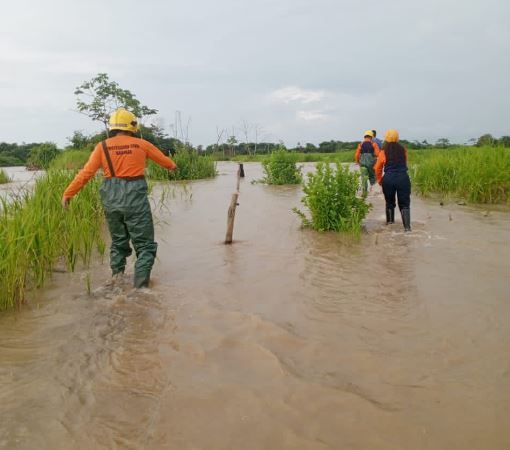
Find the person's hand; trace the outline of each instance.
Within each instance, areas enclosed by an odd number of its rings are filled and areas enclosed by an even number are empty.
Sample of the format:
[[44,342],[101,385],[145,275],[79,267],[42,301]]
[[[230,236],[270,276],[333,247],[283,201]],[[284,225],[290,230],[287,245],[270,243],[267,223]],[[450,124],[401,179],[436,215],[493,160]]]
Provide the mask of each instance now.
[[68,209],[71,199],[69,198],[63,198],[61,203],[63,208],[66,210]]

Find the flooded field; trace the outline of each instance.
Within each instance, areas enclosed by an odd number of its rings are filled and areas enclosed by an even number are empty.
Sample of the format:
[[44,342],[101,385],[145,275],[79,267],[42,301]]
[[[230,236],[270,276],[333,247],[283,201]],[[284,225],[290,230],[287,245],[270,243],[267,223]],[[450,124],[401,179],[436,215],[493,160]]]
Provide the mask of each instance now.
[[29,189],[33,184],[37,176],[45,172],[42,171],[29,171],[23,166],[17,167],[2,167],[3,171],[8,175],[12,182],[0,184],[0,198],[8,199],[22,191]]
[[[359,449],[502,450],[510,448],[510,284],[509,279],[510,213],[412,198],[413,233],[403,234],[401,223],[384,226],[384,201],[378,189],[370,198],[373,204],[360,242],[337,234],[303,230],[291,207],[300,206],[300,186],[272,187],[249,182],[262,176],[259,163],[245,163],[247,178],[242,181],[232,246],[223,245],[227,210],[235,185],[235,163],[221,163],[218,178],[171,189],[166,208],[156,207],[158,251],[151,290],[131,291],[129,276],[117,285],[108,287],[108,262],[97,261],[90,270],[56,274],[45,289],[31,294],[29,304],[20,311],[0,315],[0,449],[243,449]],[[92,281],[92,293],[87,295],[87,277]]]

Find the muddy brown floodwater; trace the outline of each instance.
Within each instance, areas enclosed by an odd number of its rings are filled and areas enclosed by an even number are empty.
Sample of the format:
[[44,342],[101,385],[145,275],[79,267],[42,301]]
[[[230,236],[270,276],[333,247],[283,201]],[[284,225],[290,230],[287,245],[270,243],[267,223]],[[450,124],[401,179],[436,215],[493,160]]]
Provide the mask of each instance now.
[[[506,450],[510,448],[510,301],[509,284],[510,212],[440,204],[412,197],[413,233],[403,234],[401,224],[385,227],[381,193],[370,196],[374,207],[366,221],[366,231],[359,242],[336,234],[303,230],[290,208],[300,205],[300,187],[252,185],[249,181],[262,175],[259,163],[246,164],[247,180],[243,180],[232,246],[223,246],[227,208],[235,186],[235,163],[222,163],[217,179],[192,183],[189,189],[173,188],[165,209],[156,209],[159,250],[152,290],[131,292],[128,281],[108,287],[108,264],[97,261],[90,270],[69,274],[57,273],[46,289],[32,293],[30,301],[21,311],[0,316],[0,449],[245,449],[357,449]],[[86,274],[92,279],[92,295],[86,295]]]

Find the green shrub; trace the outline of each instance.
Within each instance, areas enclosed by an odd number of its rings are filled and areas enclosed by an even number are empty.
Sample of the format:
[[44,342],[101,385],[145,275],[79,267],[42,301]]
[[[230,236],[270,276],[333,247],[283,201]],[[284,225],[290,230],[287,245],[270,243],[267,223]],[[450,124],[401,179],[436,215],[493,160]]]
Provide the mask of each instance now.
[[308,173],[303,188],[305,196],[301,201],[309,210],[311,218],[306,217],[304,213],[296,208],[293,209],[301,218],[304,226],[313,228],[318,231],[328,231],[326,230],[349,232],[356,234],[360,232],[362,222],[371,207],[366,201],[366,194],[358,198],[357,193],[360,183],[360,173],[351,171],[337,162],[334,170],[330,164],[317,163],[316,173]]
[[8,183],[12,180],[10,178],[4,170],[0,169],[0,184],[3,184]]
[[53,169],[75,170],[80,169],[84,166],[91,154],[91,152],[87,150],[66,150],[60,153],[51,163],[50,166]]
[[151,160],[148,161],[148,165],[145,173],[148,178],[154,180],[195,180],[215,177],[217,173],[216,168],[216,163],[211,156],[204,155],[200,155],[197,151],[181,148],[175,154],[172,158],[177,165],[177,170],[169,172],[167,169],[162,168]]
[[265,176],[261,181],[265,183],[275,185],[294,184],[298,184],[302,182],[301,168],[296,165],[297,157],[298,156],[283,149],[279,149],[271,154],[262,161],[262,164]]

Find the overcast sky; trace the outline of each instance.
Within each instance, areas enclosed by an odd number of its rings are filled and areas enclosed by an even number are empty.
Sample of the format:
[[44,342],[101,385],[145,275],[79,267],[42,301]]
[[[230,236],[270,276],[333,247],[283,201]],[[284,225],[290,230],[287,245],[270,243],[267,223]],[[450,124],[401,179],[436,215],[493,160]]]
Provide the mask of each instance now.
[[185,123],[190,117],[189,138],[193,144],[207,144],[216,141],[216,127],[232,129],[244,121],[263,129],[259,140],[283,141],[288,145],[334,139],[351,140],[361,138],[364,130],[375,128],[382,134],[386,128],[398,128],[403,138],[433,140],[443,136],[460,143],[487,132],[497,135],[510,135],[510,0],[253,0],[86,0],[39,0],[3,1],[0,22],[0,142],[54,141],[63,146],[74,130],[95,131],[101,127],[75,111],[74,87],[104,71],[122,87],[130,90],[146,105],[159,110],[159,120],[170,134],[175,112],[180,110]]

